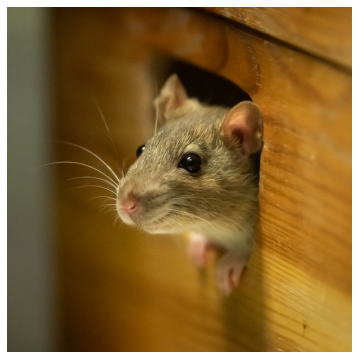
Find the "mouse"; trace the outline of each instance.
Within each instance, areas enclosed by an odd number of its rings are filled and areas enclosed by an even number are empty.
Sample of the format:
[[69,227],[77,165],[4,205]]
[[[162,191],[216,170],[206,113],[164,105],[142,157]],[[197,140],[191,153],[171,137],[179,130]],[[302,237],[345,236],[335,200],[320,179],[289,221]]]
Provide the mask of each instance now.
[[189,97],[185,88],[177,75],[173,74],[166,81],[154,101],[157,110],[155,135],[138,148],[136,153],[137,159],[119,181],[116,198],[116,206],[119,217],[128,225],[136,227],[151,234],[186,234],[188,238],[188,254],[195,267],[201,268],[207,265],[209,251],[218,249],[222,254],[216,264],[216,276],[219,289],[226,295],[231,294],[239,284],[240,278],[252,251],[258,212],[258,175],[252,158],[260,153],[262,146],[262,116],[259,107],[251,101],[243,101],[231,108],[207,105],[194,98]]

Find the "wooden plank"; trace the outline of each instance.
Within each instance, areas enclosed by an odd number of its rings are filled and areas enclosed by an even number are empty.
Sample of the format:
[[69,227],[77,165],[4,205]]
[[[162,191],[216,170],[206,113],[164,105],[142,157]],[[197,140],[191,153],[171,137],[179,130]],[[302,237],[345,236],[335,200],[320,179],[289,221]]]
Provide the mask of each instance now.
[[[238,291],[230,298],[222,298],[215,285],[212,265],[202,277],[189,265],[181,238],[178,246],[164,238],[139,235],[127,228],[114,229],[108,219],[94,220],[99,203],[83,202],[99,192],[68,192],[59,200],[58,225],[63,300],[64,326],[67,350],[200,350],[224,351],[228,350],[273,351],[351,351],[351,74],[308,55],[254,36],[219,20],[191,10],[178,9],[60,9],[56,12],[57,84],[58,92],[56,133],[63,139],[68,139],[84,145],[107,157],[113,152],[106,131],[100,132],[101,121],[88,93],[88,86],[94,90],[119,148],[122,159],[133,155],[138,144],[152,132],[148,116],[153,88],[147,73],[148,61],[153,51],[161,51],[224,76],[243,88],[262,109],[264,120],[264,145],[261,160],[260,195],[260,222],[258,227],[257,244]],[[63,187],[66,177],[77,176],[72,168],[60,168],[59,175]],[[68,159],[75,155],[90,164],[90,158],[84,159],[80,154],[61,150],[57,154]]]
[[273,37],[305,51],[340,64],[351,68],[352,64],[352,7],[346,7],[334,8],[332,7],[322,7],[318,8],[312,7],[289,8],[277,7],[249,8],[219,7],[205,8],[205,9]]
[[[201,278],[191,265],[186,254],[184,243],[167,237],[156,237],[144,234],[140,236],[136,231],[128,227],[114,228],[107,217],[94,218],[93,212],[82,208],[68,200],[57,198],[61,240],[59,250],[61,262],[62,295],[64,299],[62,306],[66,351],[222,351],[233,350],[239,351],[252,350],[257,346],[261,347],[264,340],[263,313],[263,304],[260,297],[255,301],[251,300],[258,292],[260,283],[250,282],[244,294],[229,300],[218,295],[213,267]],[[231,312],[238,303],[242,305]],[[256,264],[252,264],[254,272]],[[66,220],[67,226],[62,225]]]

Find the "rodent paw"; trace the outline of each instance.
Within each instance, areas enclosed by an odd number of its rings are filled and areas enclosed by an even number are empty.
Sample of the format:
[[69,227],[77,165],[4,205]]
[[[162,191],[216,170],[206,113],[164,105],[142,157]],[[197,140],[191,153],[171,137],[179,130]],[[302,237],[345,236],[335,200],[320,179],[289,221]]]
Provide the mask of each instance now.
[[190,240],[188,246],[188,253],[191,260],[194,265],[199,268],[203,267],[207,264],[208,258],[208,252],[212,247],[207,238],[201,234],[195,233],[190,233],[189,238]]
[[230,295],[239,284],[240,277],[246,264],[246,260],[237,254],[228,253],[219,260],[217,268],[217,279],[219,288],[225,295]]

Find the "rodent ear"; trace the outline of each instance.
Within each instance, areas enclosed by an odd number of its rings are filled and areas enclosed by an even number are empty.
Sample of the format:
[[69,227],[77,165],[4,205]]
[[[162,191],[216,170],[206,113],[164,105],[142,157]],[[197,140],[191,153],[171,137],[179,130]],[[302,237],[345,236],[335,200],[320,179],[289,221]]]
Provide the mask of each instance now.
[[262,145],[262,115],[257,105],[250,101],[244,101],[233,107],[227,114],[222,125],[222,129],[224,136],[234,138],[238,140],[243,153],[247,156],[260,150]]
[[175,110],[180,107],[184,106],[188,98],[187,92],[176,74],[172,74],[168,79],[162,88],[158,97],[154,101],[155,106],[158,113],[158,119],[161,124],[168,120],[170,114]]

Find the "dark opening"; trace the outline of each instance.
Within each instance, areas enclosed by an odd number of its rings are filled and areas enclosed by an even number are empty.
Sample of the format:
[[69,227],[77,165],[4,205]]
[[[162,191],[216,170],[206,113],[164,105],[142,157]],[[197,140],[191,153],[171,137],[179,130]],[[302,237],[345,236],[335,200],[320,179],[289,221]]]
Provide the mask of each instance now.
[[232,82],[218,75],[181,61],[173,60],[169,65],[165,78],[174,73],[178,75],[180,79],[187,91],[189,96],[199,99],[200,101],[209,105],[215,105],[227,107],[232,107],[242,101],[252,101],[249,95]]

